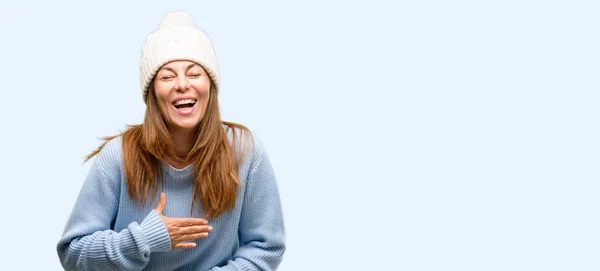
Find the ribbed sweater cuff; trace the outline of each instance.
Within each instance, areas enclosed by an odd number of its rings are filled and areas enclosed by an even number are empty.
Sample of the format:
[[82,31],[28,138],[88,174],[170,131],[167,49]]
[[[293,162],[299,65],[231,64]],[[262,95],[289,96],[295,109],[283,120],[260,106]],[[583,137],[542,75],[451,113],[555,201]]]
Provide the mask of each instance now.
[[150,252],[163,252],[171,250],[171,244],[168,232],[165,225],[163,221],[157,213],[153,209],[146,218],[142,222],[140,226],[147,240],[150,247]]

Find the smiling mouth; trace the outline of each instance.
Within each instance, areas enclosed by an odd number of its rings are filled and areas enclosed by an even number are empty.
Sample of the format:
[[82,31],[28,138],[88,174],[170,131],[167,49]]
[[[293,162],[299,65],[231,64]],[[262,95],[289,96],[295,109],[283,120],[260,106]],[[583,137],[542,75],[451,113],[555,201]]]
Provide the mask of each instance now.
[[194,106],[196,102],[196,100],[192,99],[183,99],[185,100],[180,100],[175,102],[172,104],[175,108],[180,109],[186,108],[190,108]]

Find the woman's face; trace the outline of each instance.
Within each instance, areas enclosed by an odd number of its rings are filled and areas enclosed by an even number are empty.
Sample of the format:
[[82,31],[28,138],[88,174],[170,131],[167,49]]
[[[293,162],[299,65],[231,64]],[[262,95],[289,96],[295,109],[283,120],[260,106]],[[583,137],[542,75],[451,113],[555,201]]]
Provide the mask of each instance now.
[[203,68],[198,64],[191,61],[182,60],[169,62],[161,67],[156,74],[153,84],[158,104],[162,114],[169,127],[182,131],[194,129],[200,122],[205,114],[209,98],[211,82],[209,76]]

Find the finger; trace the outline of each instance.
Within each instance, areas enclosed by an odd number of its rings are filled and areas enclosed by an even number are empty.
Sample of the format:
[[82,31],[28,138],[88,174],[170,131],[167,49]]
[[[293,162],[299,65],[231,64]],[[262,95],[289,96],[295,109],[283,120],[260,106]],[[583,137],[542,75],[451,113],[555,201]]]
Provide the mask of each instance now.
[[161,193],[159,199],[159,200],[155,208],[155,210],[158,214],[162,215],[162,211],[163,211],[166,205],[166,195],[163,193]]
[[209,236],[209,234],[208,232],[205,232],[201,233],[191,234],[179,236],[175,238],[174,239],[175,242],[180,242],[193,241],[199,239],[205,238]]
[[195,226],[183,227],[179,227],[173,230],[174,235],[179,236],[191,234],[203,233],[204,232],[208,233],[209,232],[213,230],[212,226],[207,225],[203,226]]
[[208,221],[204,219],[200,218],[172,218],[173,224],[181,227],[196,226],[203,225],[207,225],[208,223]]
[[196,247],[196,243],[190,242],[188,243],[179,243],[173,246],[173,249],[187,249],[191,248]]

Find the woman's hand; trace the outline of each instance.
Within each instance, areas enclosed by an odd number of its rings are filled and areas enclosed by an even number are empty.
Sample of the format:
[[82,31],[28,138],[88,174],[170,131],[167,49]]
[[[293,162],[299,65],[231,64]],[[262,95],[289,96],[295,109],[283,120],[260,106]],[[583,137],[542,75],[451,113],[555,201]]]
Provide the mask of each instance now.
[[172,218],[162,215],[162,212],[166,205],[166,195],[161,192],[159,200],[155,208],[156,211],[163,221],[167,229],[171,242],[172,249],[181,249],[192,248],[196,246],[196,243],[187,241],[191,241],[207,237],[212,228],[205,219],[199,218]]

